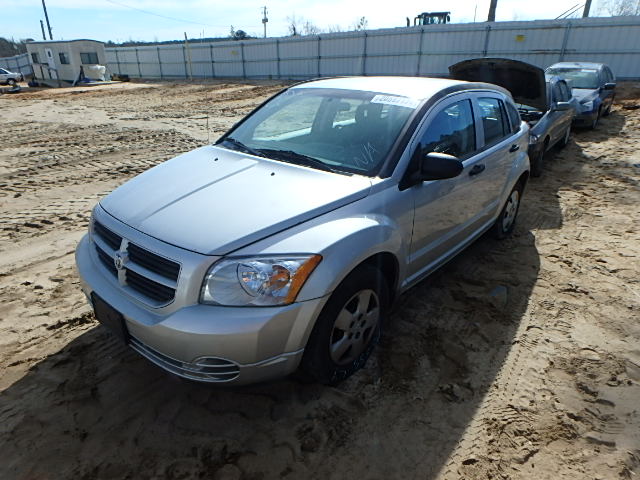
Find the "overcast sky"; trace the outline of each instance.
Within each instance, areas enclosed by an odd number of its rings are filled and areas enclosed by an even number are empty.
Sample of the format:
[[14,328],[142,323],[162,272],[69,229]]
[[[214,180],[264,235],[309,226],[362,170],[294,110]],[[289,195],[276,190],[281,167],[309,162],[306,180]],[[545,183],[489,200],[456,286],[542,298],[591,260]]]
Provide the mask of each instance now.
[[[294,16],[308,20],[323,30],[336,25],[346,30],[362,16],[366,17],[369,29],[398,27],[406,25],[406,17],[413,17],[420,12],[447,9],[451,11],[452,23],[472,22],[477,7],[476,20],[485,21],[490,0],[448,0],[430,1],[408,0],[379,1],[363,0],[311,0],[307,1],[285,0],[240,0],[223,2],[208,0],[46,0],[54,39],[89,38],[104,41],[110,40],[120,42],[131,39],[145,41],[181,39],[185,33],[191,38],[227,36],[231,25],[252,35],[262,36],[261,7],[267,5],[269,21],[267,25],[267,36],[281,36],[289,34],[287,17]],[[17,39],[26,38],[42,39],[39,21],[44,18],[41,0],[0,0],[0,36]],[[496,19],[501,21],[555,18],[584,0],[499,0]],[[599,0],[593,0],[592,14],[597,14]],[[156,16],[127,7],[133,7],[160,15]]]

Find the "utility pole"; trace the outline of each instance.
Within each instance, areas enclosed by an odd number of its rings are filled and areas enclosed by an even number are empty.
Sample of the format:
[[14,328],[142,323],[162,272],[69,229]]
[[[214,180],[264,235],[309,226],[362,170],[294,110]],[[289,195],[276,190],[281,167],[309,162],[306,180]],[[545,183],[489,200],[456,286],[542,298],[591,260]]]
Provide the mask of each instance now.
[[583,13],[583,18],[589,17],[590,8],[591,6],[592,0],[586,0],[585,3]]
[[490,4],[488,17],[487,21],[490,22],[495,22],[495,17],[496,13],[497,3],[498,0],[491,0]]
[[45,40],[46,42],[46,37],[44,28],[44,24],[42,20],[40,20],[41,29],[44,42]]
[[47,11],[45,3],[45,0],[42,0],[42,3],[44,11],[46,21],[50,40],[53,40],[52,35],[52,31],[48,17]]
[[268,20],[267,15],[267,8],[265,5],[262,9],[263,13],[262,23],[263,23],[264,33],[264,37],[265,39],[267,35],[266,32],[266,28]]

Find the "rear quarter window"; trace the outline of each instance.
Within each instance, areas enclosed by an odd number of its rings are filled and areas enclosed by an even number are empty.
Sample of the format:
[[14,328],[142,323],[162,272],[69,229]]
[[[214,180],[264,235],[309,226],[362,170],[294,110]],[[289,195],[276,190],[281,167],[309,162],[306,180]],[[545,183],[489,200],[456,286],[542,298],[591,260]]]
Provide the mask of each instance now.
[[520,115],[518,111],[512,103],[506,101],[506,107],[512,132],[514,133],[519,131],[521,127],[521,119]]

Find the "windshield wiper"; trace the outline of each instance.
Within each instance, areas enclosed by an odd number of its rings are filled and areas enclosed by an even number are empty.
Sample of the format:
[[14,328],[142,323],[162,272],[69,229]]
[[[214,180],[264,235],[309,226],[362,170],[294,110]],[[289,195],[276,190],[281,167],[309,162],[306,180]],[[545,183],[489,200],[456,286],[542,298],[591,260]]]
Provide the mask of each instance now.
[[312,167],[317,169],[334,173],[346,174],[347,172],[334,169],[325,163],[312,157],[289,150],[271,149],[266,148],[258,150],[262,156],[274,157],[272,158],[289,163]]
[[221,144],[222,143],[227,142],[237,148],[234,149],[240,150],[246,153],[252,154],[252,155],[264,157],[264,155],[260,151],[247,146],[238,140],[232,137],[227,137],[222,140]]

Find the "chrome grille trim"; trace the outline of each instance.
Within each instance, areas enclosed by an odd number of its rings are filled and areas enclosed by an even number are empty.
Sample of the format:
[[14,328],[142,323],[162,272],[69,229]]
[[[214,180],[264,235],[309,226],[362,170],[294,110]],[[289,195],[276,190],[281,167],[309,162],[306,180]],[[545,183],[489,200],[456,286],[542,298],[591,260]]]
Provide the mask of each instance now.
[[[100,262],[112,275],[116,276],[121,287],[129,293],[135,296],[140,296],[142,301],[155,308],[164,306],[172,302],[175,297],[181,267],[179,263],[150,251],[139,245],[130,243],[128,239],[114,232],[94,219],[92,232],[92,236],[97,256]],[[118,254],[124,259],[123,263],[117,268],[114,260]]]
[[[198,359],[198,361],[193,363],[179,361],[159,352],[145,344],[131,335],[129,341],[129,345],[137,352],[153,363],[170,372],[185,378],[201,381],[221,383],[230,381],[235,379],[239,376],[240,370],[239,366],[235,363],[227,360],[213,357],[206,359]],[[217,364],[206,364],[202,361],[213,361]]]

